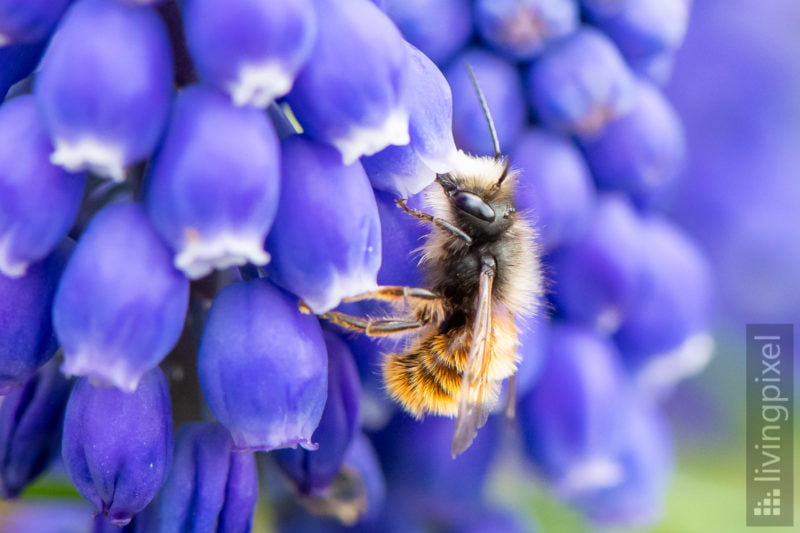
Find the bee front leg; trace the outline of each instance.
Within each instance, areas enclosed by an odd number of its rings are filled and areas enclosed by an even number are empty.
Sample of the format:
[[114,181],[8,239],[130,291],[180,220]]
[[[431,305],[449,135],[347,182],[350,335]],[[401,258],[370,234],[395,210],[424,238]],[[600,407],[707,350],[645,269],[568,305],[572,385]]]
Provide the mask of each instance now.
[[[397,318],[379,319],[367,319],[335,311],[330,311],[317,316],[321,319],[326,320],[347,330],[360,332],[370,336],[386,336],[405,333],[423,327],[424,323],[418,320],[410,320]],[[306,314],[311,314],[311,309],[302,301],[299,303],[300,311]]]
[[405,199],[396,199],[396,204],[408,214],[420,220],[432,223],[436,226],[450,233],[464,241],[468,245],[472,245],[472,238],[464,232],[446,220],[434,216],[408,207]]
[[401,286],[383,286],[374,291],[370,291],[342,299],[343,302],[355,302],[365,300],[376,300],[392,302],[401,299],[433,301],[441,299],[438,295],[426,289]]

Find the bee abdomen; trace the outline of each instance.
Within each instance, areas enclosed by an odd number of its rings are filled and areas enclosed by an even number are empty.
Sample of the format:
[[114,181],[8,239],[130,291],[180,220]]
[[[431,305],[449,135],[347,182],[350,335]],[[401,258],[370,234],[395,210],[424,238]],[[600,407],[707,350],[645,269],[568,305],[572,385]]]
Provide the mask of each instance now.
[[414,416],[420,417],[428,413],[443,416],[453,416],[457,414],[458,403],[457,399],[462,380],[461,373],[441,353],[436,351],[432,341],[424,341],[408,352],[401,354],[391,354],[386,358],[383,368],[384,383],[391,397],[399,403]]

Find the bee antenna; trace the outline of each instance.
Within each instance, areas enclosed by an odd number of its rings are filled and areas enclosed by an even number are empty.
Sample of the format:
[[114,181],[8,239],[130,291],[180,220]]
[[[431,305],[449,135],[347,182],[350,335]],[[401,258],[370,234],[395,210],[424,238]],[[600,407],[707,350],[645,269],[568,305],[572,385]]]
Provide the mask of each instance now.
[[493,146],[494,154],[494,158],[498,160],[502,158],[502,156],[495,126],[484,95],[479,84],[472,68],[470,64],[465,62],[464,64],[478,97],[482,111],[487,122]]

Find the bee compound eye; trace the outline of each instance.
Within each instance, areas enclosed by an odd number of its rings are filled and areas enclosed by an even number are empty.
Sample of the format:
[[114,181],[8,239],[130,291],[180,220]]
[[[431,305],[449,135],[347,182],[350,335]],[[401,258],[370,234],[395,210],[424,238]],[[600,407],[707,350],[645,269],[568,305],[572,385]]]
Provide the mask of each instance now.
[[487,222],[494,222],[496,216],[494,210],[476,194],[464,191],[459,191],[452,196],[454,205],[460,210]]

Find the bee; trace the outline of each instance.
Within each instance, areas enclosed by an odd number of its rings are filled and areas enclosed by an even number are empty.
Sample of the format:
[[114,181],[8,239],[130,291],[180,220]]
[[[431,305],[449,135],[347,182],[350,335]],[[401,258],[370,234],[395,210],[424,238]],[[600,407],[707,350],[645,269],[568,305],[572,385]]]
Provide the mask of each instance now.
[[324,313],[320,317],[346,329],[372,336],[413,335],[405,352],[386,355],[382,369],[385,386],[390,396],[417,419],[426,414],[457,417],[451,452],[454,457],[468,448],[498,402],[502,380],[510,379],[510,390],[519,360],[516,318],[533,315],[541,292],[541,278],[534,230],[515,208],[514,191],[518,175],[500,151],[495,129],[483,95],[471,68],[466,65],[488,124],[495,152],[494,157],[477,157],[459,151],[452,171],[435,176],[439,187],[428,187],[425,201],[434,213],[428,213],[407,207],[405,199],[397,200],[397,205],[410,215],[431,226],[422,248],[420,266],[424,271],[427,288],[387,286],[343,300],[349,302],[370,299],[402,304],[406,312],[402,316],[376,319],[362,318],[335,311]]

